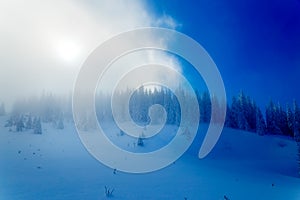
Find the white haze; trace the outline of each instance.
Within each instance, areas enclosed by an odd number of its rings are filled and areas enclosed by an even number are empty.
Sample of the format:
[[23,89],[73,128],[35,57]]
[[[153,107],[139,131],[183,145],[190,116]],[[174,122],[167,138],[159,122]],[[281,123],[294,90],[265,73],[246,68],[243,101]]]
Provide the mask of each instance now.
[[[172,28],[177,28],[177,23],[172,17],[165,15],[158,17],[148,7],[145,1],[131,0],[78,0],[71,1],[47,0],[43,1],[37,0],[29,0],[25,1],[13,0],[6,1],[0,0],[0,102],[4,102],[9,105],[18,98],[28,97],[34,95],[39,95],[44,91],[49,91],[58,94],[71,93],[74,82],[82,64],[89,54],[102,42],[114,35],[124,31],[139,27],[156,26],[162,26]],[[63,53],[70,50],[70,53]]]

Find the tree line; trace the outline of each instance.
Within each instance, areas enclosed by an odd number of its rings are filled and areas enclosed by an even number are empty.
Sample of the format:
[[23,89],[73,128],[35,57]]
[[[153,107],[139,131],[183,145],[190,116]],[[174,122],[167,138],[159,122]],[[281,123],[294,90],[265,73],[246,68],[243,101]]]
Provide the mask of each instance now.
[[[211,97],[208,92],[196,92],[200,113],[200,123],[209,123],[212,115],[217,119],[219,114],[217,109],[217,113],[211,113],[212,100],[216,106],[220,108],[226,105],[227,109],[225,125],[227,127],[253,132],[257,132],[259,135],[272,134],[282,135],[295,138],[300,131],[300,108],[295,100],[292,105],[288,104],[284,106],[278,103],[276,104],[271,100],[264,110],[257,106],[254,100],[242,92],[236,96],[232,97],[232,101],[227,105],[213,96]],[[150,118],[148,112],[150,107],[155,104],[159,104],[163,106],[167,114],[166,124],[180,125],[181,111],[182,113],[177,97],[169,89],[161,87],[160,89],[156,88],[153,90],[145,89],[142,87],[133,92],[129,90],[125,91],[120,91],[115,94],[118,101],[116,105],[121,107],[119,115],[122,117],[125,111],[125,99],[128,94],[134,94],[130,97],[129,108],[130,116],[135,122],[145,124],[149,123]],[[72,120],[72,103],[71,96],[65,97],[60,97],[50,94],[44,94],[39,97],[16,101],[12,107],[10,114],[14,122],[19,115],[25,122],[29,115],[29,119],[38,118],[43,122],[58,125],[61,121],[68,120]],[[109,95],[102,93],[97,93],[95,99],[96,114],[99,121],[113,119],[111,105],[111,99]],[[176,93],[182,95],[187,104],[192,106],[190,93],[180,89]],[[194,120],[195,116],[194,108],[190,106],[188,110],[184,110],[190,118],[189,120]],[[91,117],[92,113],[88,113],[81,119],[87,123]],[[3,102],[0,106],[0,116],[6,113]]]

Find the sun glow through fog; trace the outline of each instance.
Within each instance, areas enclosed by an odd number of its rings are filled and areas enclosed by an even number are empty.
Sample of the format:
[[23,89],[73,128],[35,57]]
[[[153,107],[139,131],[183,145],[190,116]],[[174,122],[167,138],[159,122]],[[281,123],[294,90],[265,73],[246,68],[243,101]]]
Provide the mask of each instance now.
[[56,52],[57,50],[58,55],[63,61],[68,62],[74,62],[79,57],[80,53],[80,46],[75,41],[69,40],[60,40],[56,47]]

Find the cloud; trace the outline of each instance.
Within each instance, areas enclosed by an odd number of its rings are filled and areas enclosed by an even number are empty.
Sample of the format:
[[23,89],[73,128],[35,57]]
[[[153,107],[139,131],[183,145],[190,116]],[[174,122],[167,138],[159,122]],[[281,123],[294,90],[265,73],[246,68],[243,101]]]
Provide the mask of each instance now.
[[173,29],[178,29],[182,27],[182,24],[178,23],[174,18],[168,15],[165,14],[163,15],[155,21],[153,23],[154,26],[163,27]]
[[[103,0],[99,1],[93,0],[79,0],[71,1],[47,0],[43,1],[35,0],[22,1],[14,0],[0,2],[0,91],[1,97],[0,101],[11,102],[16,98],[39,93],[44,90],[56,93],[63,93],[71,91],[78,72],[82,64],[89,54],[100,44],[112,36],[121,32],[140,27],[157,26],[163,26],[167,25],[170,28],[177,28],[177,23],[172,18],[166,15],[159,17],[155,17],[154,13],[150,12],[147,6],[143,1],[133,0],[115,0],[117,1]],[[63,54],[60,52],[64,49],[72,48],[72,46],[78,47],[77,53],[78,55],[71,60],[62,59]],[[62,44],[69,43],[73,44],[61,47]]]

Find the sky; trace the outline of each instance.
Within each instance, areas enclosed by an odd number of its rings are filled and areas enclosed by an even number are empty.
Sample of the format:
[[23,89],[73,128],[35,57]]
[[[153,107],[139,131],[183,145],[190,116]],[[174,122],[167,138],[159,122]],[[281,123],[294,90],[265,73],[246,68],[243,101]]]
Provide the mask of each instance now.
[[[156,17],[153,13],[149,11],[146,2],[135,0],[68,0],[64,1],[56,0],[44,0],[46,1],[32,0],[24,1],[12,0],[6,1],[0,0],[0,98],[0,102],[5,102],[9,107],[16,99],[27,98],[33,95],[38,96],[45,92],[50,92],[58,95],[71,93],[74,83],[82,65],[93,50],[106,40],[117,34],[140,27],[159,26],[174,28],[174,23],[171,17],[166,15]],[[159,60],[169,60],[164,56],[160,56]]]
[[[256,100],[259,105],[264,106],[271,98],[284,104],[295,99],[300,101],[299,83],[300,71],[300,0],[278,0],[274,1],[260,0],[228,1],[224,0],[214,1],[205,0],[197,1],[178,1],[170,0],[158,1],[146,0],[142,1],[134,0],[88,0],[44,1],[32,0],[24,1],[12,0],[8,1],[0,0],[0,100],[10,105],[15,99],[33,94],[38,95],[43,91],[50,91],[58,93],[70,93],[72,89],[81,66],[89,54],[101,43],[116,34],[139,27],[157,26],[175,29],[193,38],[203,46],[213,59],[219,69],[224,81],[228,99],[242,90]],[[158,56],[161,61],[170,59],[165,56]],[[198,76],[185,74],[192,79]]]
[[272,99],[281,103],[292,102],[293,99],[300,100],[300,91],[299,87],[300,79],[300,0],[276,0],[272,1],[264,0],[246,0],[242,1],[236,0],[229,1],[225,0],[213,1],[206,0],[196,1],[182,1],[164,0],[151,7],[155,12],[160,14],[164,13],[172,16],[179,25],[177,29],[193,38],[203,46],[213,59],[219,68],[225,84],[227,95],[230,99],[231,96],[243,91],[255,99],[259,105],[264,106]]

